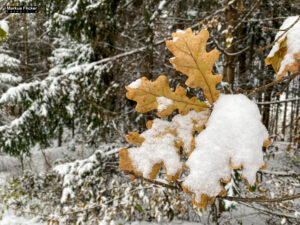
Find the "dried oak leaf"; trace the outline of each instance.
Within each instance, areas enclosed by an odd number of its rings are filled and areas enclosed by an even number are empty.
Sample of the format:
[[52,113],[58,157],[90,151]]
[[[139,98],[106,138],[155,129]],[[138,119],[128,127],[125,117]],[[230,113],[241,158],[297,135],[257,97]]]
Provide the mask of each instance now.
[[[289,17],[285,20],[275,38],[276,39],[280,38],[273,46],[268,56],[265,60],[265,63],[268,65],[272,64],[272,66],[277,75],[276,80],[281,79],[289,70],[291,73],[295,73],[299,71],[298,61],[296,61],[300,59],[300,21],[297,22],[298,16]],[[289,29],[285,34],[284,29]],[[294,25],[290,27],[293,23]]]
[[163,165],[165,169],[168,179],[173,181],[177,179],[182,169],[182,162],[180,162],[180,157],[179,150],[181,146],[188,158],[195,146],[194,135],[196,131],[200,132],[203,128],[209,117],[209,110],[198,112],[192,110],[186,115],[176,115],[171,122],[159,119],[152,120],[147,122],[147,128],[149,129],[141,134],[135,132],[131,132],[125,139],[130,143],[139,146],[127,149],[121,149],[119,153],[120,157],[120,161],[119,166],[121,170],[134,172],[135,174],[154,179]]
[[163,165],[168,179],[173,181],[176,180],[181,172],[182,167],[182,163],[180,160],[179,150],[179,146],[177,143],[176,133],[176,129],[174,125],[170,122],[164,120],[156,119],[152,123],[150,129],[144,132],[140,135],[136,133],[132,132],[126,139],[131,143],[138,144],[139,146],[141,140],[144,139],[139,147],[134,147],[127,149],[124,148],[119,151],[120,160],[119,164],[119,168],[124,171],[129,171],[133,172],[138,175],[143,176],[147,178],[154,179]]
[[176,88],[175,92],[172,92],[169,86],[168,79],[164,76],[159,76],[157,80],[153,82],[149,81],[145,76],[138,80],[139,81],[139,85],[131,85],[124,87],[129,91],[125,94],[128,99],[133,100],[137,102],[136,110],[141,113],[145,113],[152,110],[157,109],[157,115],[160,117],[164,117],[170,115],[174,110],[178,109],[179,113],[183,115],[187,114],[190,110],[201,111],[206,110],[207,106],[205,102],[200,102],[196,97],[188,98],[186,95],[186,91],[183,87],[179,86]]
[[175,66],[176,70],[180,71],[188,76],[186,83],[187,86],[194,88],[202,88],[205,96],[211,105],[218,99],[220,92],[219,90],[216,90],[216,86],[222,79],[222,75],[212,75],[212,68],[214,64],[218,59],[219,53],[216,49],[206,53],[206,43],[209,37],[208,31],[204,29],[197,34],[193,33],[191,28],[189,28],[184,32],[177,32],[172,34],[173,40],[167,40],[166,44],[168,48],[173,54],[176,57],[169,60]]

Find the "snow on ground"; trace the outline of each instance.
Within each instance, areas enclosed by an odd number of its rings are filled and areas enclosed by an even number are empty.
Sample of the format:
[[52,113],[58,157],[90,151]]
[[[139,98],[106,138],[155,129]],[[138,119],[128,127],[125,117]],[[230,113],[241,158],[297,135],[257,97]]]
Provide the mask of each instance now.
[[46,222],[41,222],[36,218],[20,217],[15,215],[14,213],[10,212],[6,212],[0,220],[0,225],[45,225],[48,223]]

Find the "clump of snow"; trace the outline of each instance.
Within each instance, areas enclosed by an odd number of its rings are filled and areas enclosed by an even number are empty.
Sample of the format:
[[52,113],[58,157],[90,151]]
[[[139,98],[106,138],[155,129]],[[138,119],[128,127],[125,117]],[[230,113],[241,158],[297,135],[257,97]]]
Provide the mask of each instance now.
[[177,28],[176,33],[180,33],[184,34],[186,32],[184,30],[178,29]]
[[156,100],[158,104],[158,111],[160,112],[166,109],[173,104],[173,100],[167,98],[162,96],[163,97],[156,97]]
[[6,32],[7,34],[9,32],[9,28],[8,23],[6,20],[0,20],[0,28]]
[[172,120],[176,128],[177,135],[179,139],[183,144],[183,148],[185,152],[185,153],[189,153],[192,149],[191,148],[191,144],[193,137],[193,130],[194,126],[197,127],[201,127],[205,124],[207,120],[209,115],[209,111],[203,111],[198,113],[194,111],[190,111],[188,114],[183,116],[179,114],[175,116]]
[[135,89],[139,88],[142,82],[142,80],[141,79],[137,79],[137,80],[133,82],[129,85],[127,86],[129,87]]
[[149,177],[153,167],[155,164],[163,162],[166,168],[168,175],[173,176],[182,168],[182,162],[180,162],[180,157],[178,153],[178,149],[176,148],[175,143],[176,138],[174,134],[170,133],[171,130],[175,128],[170,122],[159,119],[155,119],[153,122],[152,128],[142,133],[141,135],[145,140],[140,147],[128,148],[129,155],[134,167],[137,170],[142,172],[144,177]]
[[178,37],[173,37],[173,42],[176,42],[178,39]]
[[6,68],[18,68],[20,63],[21,62],[17,59],[10,56],[6,54],[0,53],[0,67],[3,68],[3,67]]
[[189,153],[191,150],[191,144],[193,137],[193,133],[194,127],[200,127],[204,125],[208,117],[208,111],[200,112],[191,111],[186,115],[176,115],[170,122],[165,120],[157,119],[154,120],[151,129],[144,132],[141,135],[145,140],[140,147],[129,148],[128,150],[130,158],[136,170],[142,172],[144,177],[149,177],[153,167],[155,164],[163,162],[167,170],[167,175],[174,176],[182,167],[182,162],[180,162],[180,157],[178,153],[179,149],[176,147],[176,143],[182,143],[185,153]]
[[159,10],[163,10],[162,9],[166,3],[166,0],[161,0],[163,1],[160,1],[158,8]]
[[75,195],[72,189],[70,188],[72,187],[65,187],[63,190],[61,199],[61,203],[65,203],[68,199],[70,199],[74,198]]
[[200,199],[201,194],[206,194],[209,196],[217,196],[222,190],[220,183],[221,179],[230,180],[232,171],[230,163],[235,167],[243,166],[243,177],[247,179],[250,185],[254,184],[256,177],[256,172],[264,165],[262,149],[263,142],[267,140],[268,136],[268,132],[261,122],[261,117],[257,105],[242,94],[236,95],[221,95],[215,105],[212,113],[206,125],[206,129],[201,132],[197,137],[195,141],[195,149],[190,156],[186,163],[190,170],[190,174],[186,178],[183,184],[186,188],[196,194],[196,200]]
[[8,210],[2,215],[1,216],[0,225],[46,225],[47,223],[48,222],[44,222],[38,217],[31,218],[26,216],[17,216],[13,211],[9,210]]
[[192,16],[193,16],[193,17],[197,15],[198,11],[194,10],[189,10],[188,12],[187,10],[187,15]]
[[[287,51],[281,63],[280,68],[277,74],[281,74],[288,65],[291,65],[295,63],[295,60],[294,55],[299,53],[300,51],[300,19],[296,24],[285,33],[273,46],[268,56],[268,58],[273,57],[280,47],[280,45],[278,42],[282,41],[283,39],[287,37]],[[300,16],[293,16],[289,17],[285,20],[280,28],[281,32],[280,30],[276,35],[275,40],[284,33],[283,29],[284,30],[290,27],[299,17]]]
[[0,73],[0,83],[18,83],[22,81],[22,77],[18,76],[15,76],[11,74],[7,73]]

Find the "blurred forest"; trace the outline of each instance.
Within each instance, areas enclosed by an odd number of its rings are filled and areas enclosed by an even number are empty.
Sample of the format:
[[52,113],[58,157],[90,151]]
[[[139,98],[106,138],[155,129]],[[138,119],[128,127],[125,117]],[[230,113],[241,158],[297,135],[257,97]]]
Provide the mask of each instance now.
[[[24,0],[16,1],[2,0],[0,6],[0,171],[7,174],[0,195],[0,203],[3,207],[2,217],[12,210],[19,215],[33,216],[53,224],[110,224],[114,221],[157,221],[163,224],[173,220],[183,220],[205,224],[295,224],[300,222],[300,208],[299,199],[280,202],[263,202],[231,201],[220,198],[205,212],[192,206],[188,197],[179,191],[155,184],[146,184],[141,180],[130,181],[118,168],[118,149],[128,146],[124,137],[131,131],[142,132],[147,121],[155,118],[155,111],[141,115],[135,111],[135,102],[127,100],[125,86],[143,76],[153,81],[162,74],[167,76],[173,90],[180,84],[188,90],[188,95],[204,100],[202,91],[188,88],[185,84],[186,76],[175,70],[169,61],[172,56],[164,44],[177,29],[185,30],[190,26],[195,33],[206,27],[210,33],[206,50],[219,49],[220,57],[213,70],[214,74],[222,74],[224,78],[217,88],[223,93],[243,93],[258,104],[264,124],[268,130],[271,138],[271,145],[263,150],[269,168],[258,173],[259,184],[248,189],[235,171],[235,180],[227,187],[231,196],[278,198],[299,193],[300,181],[300,72],[293,74],[288,73],[281,81],[269,87],[264,85],[274,82],[276,75],[272,67],[265,64],[265,59],[270,51],[270,47],[281,24],[287,17],[300,15],[300,0],[219,0],[48,0],[38,1]],[[20,13],[8,14],[4,8],[9,5],[26,5],[38,6],[38,13]],[[256,92],[252,90],[264,86]]]

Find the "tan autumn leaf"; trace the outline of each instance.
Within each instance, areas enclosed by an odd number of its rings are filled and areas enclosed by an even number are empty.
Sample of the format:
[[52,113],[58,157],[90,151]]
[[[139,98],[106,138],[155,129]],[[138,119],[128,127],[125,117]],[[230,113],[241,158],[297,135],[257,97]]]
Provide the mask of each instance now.
[[[295,73],[299,71],[298,61],[296,61],[300,59],[300,22],[298,16],[288,17],[284,22],[280,28],[275,38],[275,40],[279,39],[273,46],[268,56],[265,60],[266,65],[272,65],[274,70],[277,74],[276,79],[277,80],[281,79],[288,71]],[[289,30],[285,33],[283,33],[285,29]]]
[[168,48],[173,54],[176,57],[169,60],[175,66],[176,70],[180,71],[188,76],[186,83],[187,86],[194,88],[202,88],[205,96],[211,105],[218,99],[220,92],[219,90],[216,90],[216,86],[222,79],[222,75],[212,75],[212,69],[219,56],[219,52],[217,50],[213,50],[209,52],[206,52],[206,43],[209,37],[209,34],[207,30],[201,30],[198,34],[194,34],[191,28],[189,28],[184,32],[177,32],[172,34],[173,40],[167,40],[166,44]]
[[134,145],[136,145],[141,146],[145,139],[142,137],[136,132],[130,132],[128,136],[126,136],[126,141],[131,144]]
[[154,179],[163,165],[168,179],[173,181],[176,180],[181,172],[182,166],[182,162],[180,161],[179,146],[177,144],[176,129],[174,125],[170,122],[164,120],[156,119],[152,123],[151,128],[147,130],[140,135],[136,133],[131,133],[131,135],[127,136],[127,139],[130,143],[139,144],[140,140],[143,140],[139,147],[134,147],[127,149],[120,149],[119,154],[120,158],[119,167],[121,170],[134,172],[135,174],[143,176],[147,178]]
[[138,145],[138,147],[134,147],[127,149],[121,149],[119,153],[120,157],[120,161],[119,166],[121,170],[134,172],[135,174],[144,176],[148,178],[154,179],[162,166],[164,166],[168,179],[173,181],[177,179],[182,169],[182,163],[180,160],[180,147],[182,147],[187,159],[194,149],[194,135],[196,131],[200,132],[203,128],[209,117],[209,110],[199,112],[191,111],[186,115],[176,115],[171,122],[159,119],[152,120],[147,122],[147,130],[141,134],[132,131],[126,138],[128,142],[134,145]]
[[153,82],[149,81],[146,77],[142,77],[142,78],[134,82],[130,85],[125,87],[128,91],[126,94],[126,97],[137,102],[136,110],[141,113],[145,113],[152,110],[157,109],[157,115],[160,117],[164,117],[170,115],[174,110],[178,109],[179,113],[183,115],[187,114],[190,110],[201,111],[206,110],[207,106],[205,102],[200,102],[196,97],[188,98],[186,95],[186,91],[183,87],[179,86],[176,88],[175,92],[172,92],[169,86],[168,79],[164,76],[160,76],[157,80]]

